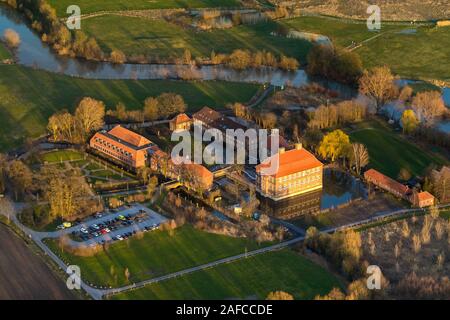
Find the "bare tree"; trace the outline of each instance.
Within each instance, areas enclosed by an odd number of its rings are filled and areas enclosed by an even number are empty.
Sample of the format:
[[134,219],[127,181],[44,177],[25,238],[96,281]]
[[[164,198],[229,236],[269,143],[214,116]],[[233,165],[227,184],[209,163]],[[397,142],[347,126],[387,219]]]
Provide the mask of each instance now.
[[386,65],[382,67],[376,67],[372,69],[364,71],[363,75],[359,81],[359,91],[363,94],[374,99],[376,102],[377,111],[388,101],[396,96],[398,89],[394,83],[394,79],[395,79],[390,70]]
[[20,44],[21,41],[18,33],[12,29],[6,29],[3,36],[6,43],[10,48],[17,48]]
[[425,125],[429,126],[433,124],[436,118],[441,116],[447,112],[443,99],[440,92],[436,91],[420,92],[414,97],[412,103],[412,107],[419,119],[423,121]]
[[363,144],[357,143],[353,143],[352,146],[352,153],[353,159],[352,157],[356,170],[357,174],[360,175],[361,171],[361,169],[369,164],[369,154],[367,149]]
[[103,102],[96,100],[92,98],[87,97],[82,99],[77,108],[75,112],[75,118],[80,131],[81,137],[85,138],[92,132],[99,129],[103,126],[104,122],[105,110],[105,106]]

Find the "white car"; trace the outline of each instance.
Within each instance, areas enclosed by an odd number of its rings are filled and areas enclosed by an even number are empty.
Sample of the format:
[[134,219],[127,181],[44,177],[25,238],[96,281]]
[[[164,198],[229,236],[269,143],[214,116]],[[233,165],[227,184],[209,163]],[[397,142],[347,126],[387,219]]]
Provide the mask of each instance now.
[[120,241],[124,240],[124,239],[121,235],[117,235],[116,238],[116,239]]
[[112,231],[108,228],[103,229],[108,233],[109,233]]
[[96,224],[92,225],[92,228],[96,229],[94,230],[98,230],[101,228]]
[[88,234],[89,233],[87,229],[83,228],[81,228],[80,231],[81,233]]

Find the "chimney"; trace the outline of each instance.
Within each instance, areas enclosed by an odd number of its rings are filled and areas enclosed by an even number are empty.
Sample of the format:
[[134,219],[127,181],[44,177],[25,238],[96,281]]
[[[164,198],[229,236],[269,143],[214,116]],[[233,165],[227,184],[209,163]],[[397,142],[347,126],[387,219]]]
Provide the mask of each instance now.
[[295,150],[301,150],[303,148],[302,143],[296,143],[295,146]]
[[284,147],[280,147],[279,150],[279,154],[281,154],[285,153],[285,148]]

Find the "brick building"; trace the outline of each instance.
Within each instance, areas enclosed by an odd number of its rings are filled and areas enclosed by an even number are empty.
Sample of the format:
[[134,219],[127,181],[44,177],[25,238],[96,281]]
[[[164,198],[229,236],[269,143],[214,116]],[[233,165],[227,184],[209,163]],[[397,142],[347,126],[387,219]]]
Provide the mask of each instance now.
[[145,166],[148,156],[148,151],[154,144],[146,138],[119,125],[108,131],[101,131],[96,133],[90,140],[90,147],[107,157],[111,159],[127,166],[133,169],[136,169]]
[[435,197],[433,195],[426,191],[419,192],[411,189],[407,186],[402,184],[391,178],[381,173],[374,169],[370,169],[364,173],[364,177],[367,182],[371,183],[380,188],[394,195],[399,198],[403,199],[409,202],[414,206],[422,208],[434,205],[436,201]]
[[364,173],[364,177],[367,182],[371,183],[380,188],[385,190],[399,198],[403,199],[408,200],[411,194],[411,190],[406,186],[374,169],[370,169]]
[[168,154],[158,148],[150,150],[150,168],[155,171],[159,172],[169,178],[177,180],[186,186],[192,188],[199,188],[203,190],[209,190],[213,185],[214,175],[212,172],[202,165],[193,163],[175,165]]

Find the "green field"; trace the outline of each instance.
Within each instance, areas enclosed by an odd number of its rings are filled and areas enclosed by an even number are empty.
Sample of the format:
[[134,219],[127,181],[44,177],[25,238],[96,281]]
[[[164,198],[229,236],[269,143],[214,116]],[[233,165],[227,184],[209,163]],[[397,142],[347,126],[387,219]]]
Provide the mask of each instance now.
[[[255,51],[265,49],[277,54],[284,54],[297,58],[304,64],[311,42],[270,35],[271,31],[278,31],[282,25],[287,30],[295,30],[327,35],[337,44],[344,47],[350,46],[353,42],[360,43],[367,40],[356,52],[360,55],[366,67],[388,65],[396,73],[403,77],[450,80],[450,50],[446,50],[450,45],[450,35],[449,28],[437,28],[429,26],[412,27],[401,25],[383,24],[379,33],[368,30],[365,23],[320,17],[300,17],[253,25],[240,26],[225,30],[214,30],[210,32],[194,32],[162,20],[148,22],[146,19],[112,16],[104,16],[85,20],[83,27],[88,34],[95,36],[103,49],[108,52],[114,49],[120,49],[128,55],[141,54],[162,58],[180,56],[186,47],[196,56],[209,56],[211,51],[228,53],[237,48],[244,48]],[[408,28],[416,28],[416,33],[408,33]]]
[[190,50],[194,57],[209,57],[213,50],[217,53],[231,53],[234,49],[243,48],[253,51],[262,50],[268,50],[278,55],[283,54],[298,58],[301,62],[305,61],[306,54],[311,46],[310,42],[303,40],[296,40],[270,35],[271,31],[276,31],[278,24],[274,22],[264,23],[259,23],[255,25],[243,25],[225,30],[214,30],[210,32],[197,32],[193,30],[184,29],[174,24],[161,20],[150,21],[138,18],[113,16],[102,16],[83,21],[83,30],[90,35],[94,36],[104,51],[109,52],[114,49],[120,49],[128,55],[137,54],[149,55],[153,57],[166,57],[181,56],[186,48]]
[[36,137],[44,133],[49,116],[58,110],[67,109],[73,111],[76,105],[83,97],[88,96],[104,101],[108,108],[113,108],[118,102],[122,102],[130,109],[136,109],[141,108],[145,99],[150,96],[156,96],[164,92],[174,92],[183,96],[188,106],[190,111],[195,111],[206,105],[215,108],[222,108],[228,103],[249,101],[258,90],[258,86],[250,84],[210,81],[202,82],[191,82],[148,80],[141,81],[129,80],[90,80],[74,78],[18,66],[5,66],[0,66],[0,152],[15,147],[29,137]]
[[1,61],[7,59],[11,58],[11,56],[10,52],[6,49],[4,44],[0,41],[0,64],[1,62]]
[[450,80],[450,50],[448,50],[450,43],[450,28],[438,28],[422,27],[417,29],[417,33],[408,35],[404,34],[387,34],[370,42],[368,45],[356,51],[361,55],[366,66],[372,66],[385,64],[390,66],[394,72],[408,78],[420,78],[446,80]]
[[401,168],[404,168],[414,175],[422,175],[427,167],[434,163],[440,165],[448,162],[440,156],[436,154],[432,154],[422,149],[408,141],[399,134],[393,131],[384,124],[377,121],[371,121],[361,124],[359,128],[353,131],[350,135],[352,141],[356,141],[362,143],[368,148],[370,157],[370,162],[369,166],[376,169],[393,178],[397,178]]
[[[347,47],[351,45],[353,41],[360,42],[373,37],[380,33],[368,30],[367,26],[365,22],[356,22],[358,21],[347,22],[344,20],[335,19],[323,17],[310,17],[306,16],[304,17],[299,17],[290,19],[280,20],[280,24],[285,26],[289,29],[293,29],[312,33],[326,35],[336,44],[343,47]],[[382,28],[380,32],[391,32],[397,30],[401,30],[405,28],[404,26],[382,24]]]
[[293,295],[295,299],[312,299],[318,294],[326,294],[334,287],[340,287],[338,280],[331,274],[316,264],[291,250],[286,249],[281,251],[268,253],[226,264],[220,265],[214,268],[197,272],[175,279],[168,280],[133,291],[123,293],[111,298],[116,299],[251,299],[265,299],[268,293],[272,291],[282,290]]
[[[365,67],[387,65],[396,73],[407,78],[420,78],[450,80],[450,50],[446,49],[450,46],[450,28],[437,28],[429,26],[419,26],[421,27],[382,24],[381,35],[365,43],[355,51],[361,56]],[[315,17],[301,17],[282,21],[284,25],[299,30],[327,35],[336,43],[341,46],[347,47],[354,41],[358,43],[374,37],[378,34],[368,30],[365,22],[348,22],[344,20]],[[416,33],[409,33],[405,30],[416,28]]]
[[46,153],[42,154],[41,158],[43,162],[52,163],[56,163],[66,161],[70,161],[83,160],[85,156],[81,153],[77,151],[73,150],[59,150],[57,151],[53,151]]
[[[259,247],[256,243],[247,239],[234,238],[202,232],[188,225],[176,229],[172,237],[168,232],[158,231],[146,233],[144,239],[132,239],[128,241],[116,242],[109,249],[107,253],[102,252],[93,257],[81,258],[62,253],[55,241],[49,241],[51,249],[63,256],[64,260],[81,267],[84,279],[91,283],[102,285],[120,286],[128,284],[125,277],[125,268],[129,269],[131,283],[174,272],[245,252],[245,250],[252,250]],[[114,275],[111,274],[111,266],[114,266]]]
[[103,11],[136,10],[153,9],[185,8],[233,7],[237,7],[242,6],[238,0],[154,0],[150,1],[144,0],[104,0],[100,1],[84,0],[48,0],[49,3],[56,9],[59,16],[65,16],[67,15],[66,11],[68,6],[73,5],[78,5],[81,9],[82,14],[86,14],[94,12]]

